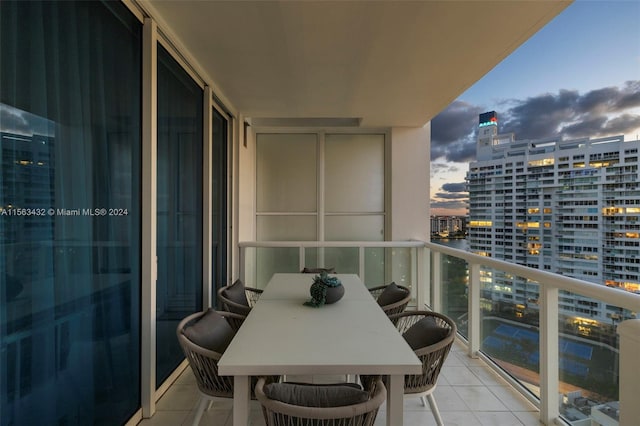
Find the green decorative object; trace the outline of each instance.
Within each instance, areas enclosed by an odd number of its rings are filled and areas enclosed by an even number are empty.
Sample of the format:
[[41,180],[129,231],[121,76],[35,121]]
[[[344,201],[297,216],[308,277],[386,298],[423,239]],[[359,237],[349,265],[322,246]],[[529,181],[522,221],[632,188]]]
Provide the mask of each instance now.
[[331,304],[336,302],[342,298],[344,294],[344,288],[340,280],[336,277],[329,277],[326,271],[322,271],[320,275],[316,275],[310,288],[311,299],[303,304],[305,305],[315,307],[320,307],[326,304]]

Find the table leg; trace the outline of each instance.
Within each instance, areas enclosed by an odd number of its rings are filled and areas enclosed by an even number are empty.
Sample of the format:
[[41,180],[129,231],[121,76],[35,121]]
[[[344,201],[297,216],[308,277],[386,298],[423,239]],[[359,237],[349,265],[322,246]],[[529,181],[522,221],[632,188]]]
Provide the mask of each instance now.
[[249,406],[251,398],[250,389],[250,376],[234,376],[234,387],[233,410],[233,426],[248,426],[249,422]]
[[387,426],[403,426],[403,411],[404,389],[404,375],[389,375],[389,387],[387,390]]

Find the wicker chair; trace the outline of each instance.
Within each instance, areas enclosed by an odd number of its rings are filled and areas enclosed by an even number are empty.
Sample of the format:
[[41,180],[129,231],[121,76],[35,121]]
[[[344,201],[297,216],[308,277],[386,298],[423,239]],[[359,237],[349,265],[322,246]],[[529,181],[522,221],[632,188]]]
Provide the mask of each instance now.
[[[218,376],[218,361],[222,357],[222,353],[207,349],[191,341],[185,334],[186,328],[195,323],[210,311],[195,313],[184,318],[177,327],[176,331],[178,340],[188,361],[196,380],[200,395],[200,401],[192,425],[197,426],[206,408],[208,409],[216,398],[233,398],[233,376]],[[231,338],[235,333],[232,324],[243,317],[234,313],[222,311],[214,311],[223,317],[231,327]],[[268,384],[281,380],[279,376],[268,376],[264,378]],[[257,377],[251,377],[253,387],[257,381]],[[255,394],[251,397],[255,399]]]
[[405,375],[405,396],[417,396],[421,398],[422,404],[426,406],[426,399],[428,399],[431,410],[438,425],[444,425],[433,395],[439,374],[453,344],[457,330],[455,322],[446,316],[435,312],[427,311],[407,311],[390,317],[398,329],[403,335],[413,325],[424,318],[431,317],[436,325],[445,329],[446,336],[437,342],[430,345],[414,349],[415,353],[422,362],[424,372],[420,375]]
[[[198,424],[204,412],[206,406],[212,402],[216,398],[233,398],[233,376],[219,376],[217,363],[223,354],[201,347],[190,340],[185,336],[184,331],[186,327],[196,322],[208,312],[198,312],[188,316],[181,321],[177,327],[176,332],[178,341],[182,348],[196,379],[200,395],[200,400],[193,423],[194,426]],[[222,316],[231,324],[231,320],[236,320],[240,319],[240,315],[222,311],[216,311]]]
[[[391,303],[380,304],[383,310],[388,316],[400,313],[404,311],[408,305],[411,299],[411,292],[409,288],[399,285],[395,286],[400,290],[402,294],[398,294],[398,297]],[[380,303],[380,296],[392,283],[386,285],[374,287],[369,289],[370,294]]]
[[225,310],[242,316],[241,320],[235,320],[231,324],[234,329],[238,330],[240,326],[259,298],[263,291],[263,290],[255,288],[247,287],[240,280],[236,280],[232,285],[221,287],[218,291],[218,296]]
[[264,393],[265,378],[259,378],[255,388],[255,396],[262,406],[266,426],[373,426],[379,409],[386,399],[386,389],[380,377],[376,377],[369,391],[369,397],[367,401],[345,406],[329,407],[314,407],[295,405],[268,398]]

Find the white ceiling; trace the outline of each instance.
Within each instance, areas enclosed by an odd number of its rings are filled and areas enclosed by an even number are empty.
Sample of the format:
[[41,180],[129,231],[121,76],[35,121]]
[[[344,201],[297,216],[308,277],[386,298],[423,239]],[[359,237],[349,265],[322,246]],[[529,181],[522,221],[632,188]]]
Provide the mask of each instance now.
[[253,118],[271,118],[358,119],[362,126],[422,126],[570,4],[571,0],[547,1],[241,1],[140,0],[141,5],[158,21],[159,28],[168,33],[175,43],[188,51],[187,56],[196,62],[198,72],[214,82],[214,90],[236,111]]

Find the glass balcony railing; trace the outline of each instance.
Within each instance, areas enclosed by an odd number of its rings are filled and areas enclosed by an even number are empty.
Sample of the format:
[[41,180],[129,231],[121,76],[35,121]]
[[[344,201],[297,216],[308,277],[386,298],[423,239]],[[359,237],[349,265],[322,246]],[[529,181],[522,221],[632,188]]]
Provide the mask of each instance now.
[[240,242],[240,276],[253,286],[263,287],[274,272],[296,272],[305,267],[336,267],[337,272],[356,273],[370,287],[392,281],[410,287],[414,296],[414,307],[429,308],[447,315],[457,322],[460,338],[467,343],[469,356],[483,359],[526,397],[539,407],[541,423],[548,424],[563,421],[575,426],[602,424],[632,425],[640,416],[640,406],[633,400],[640,389],[640,372],[635,358],[640,351],[640,295],[592,283],[502,261],[437,244],[418,241],[358,242],[328,242],[306,241],[302,242]]
[[392,242],[335,242],[293,241],[289,242],[275,241],[265,242],[248,242],[240,243],[240,278],[249,285],[258,288],[263,288],[275,272],[299,272],[304,268],[331,267],[340,273],[357,274],[368,287],[383,285],[392,281],[412,289],[415,298],[417,294],[419,277],[424,257],[424,243],[420,241]]
[[[633,350],[640,350],[640,321],[636,318],[640,309],[640,295],[617,289],[481,256],[437,244],[425,243],[431,254],[432,284],[429,290],[434,294],[432,308],[454,318],[458,324],[461,336],[467,340],[470,356],[483,358],[500,372],[507,380],[540,408],[540,420],[545,424],[552,424],[559,418],[574,426],[588,426],[600,424],[633,425],[640,416],[640,412],[633,400],[640,378]],[[617,329],[622,322],[631,339]]]

